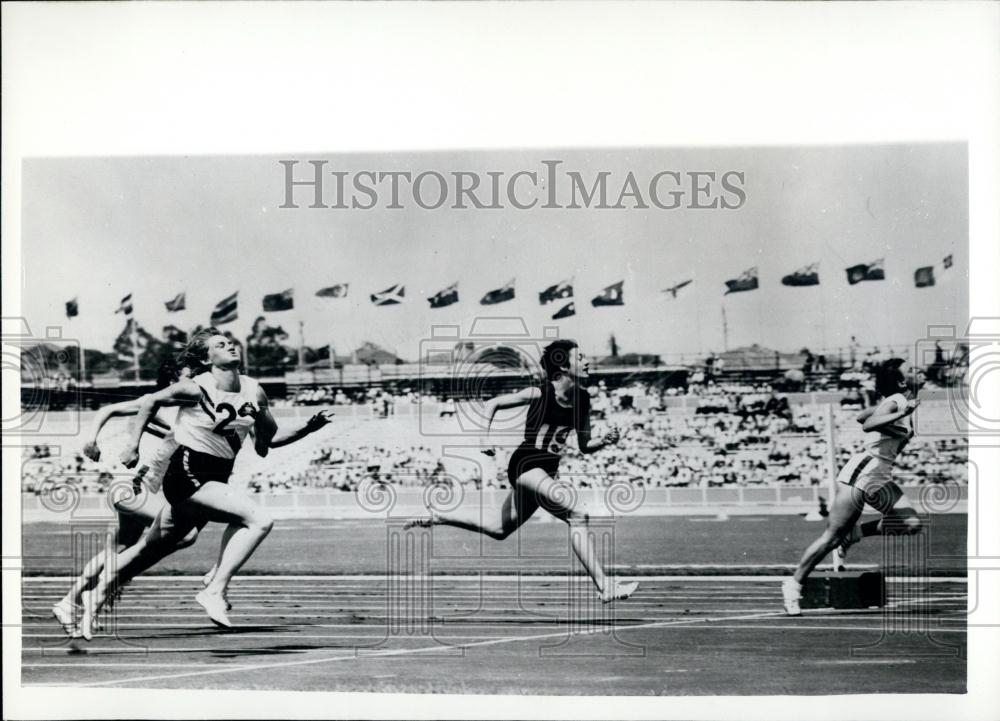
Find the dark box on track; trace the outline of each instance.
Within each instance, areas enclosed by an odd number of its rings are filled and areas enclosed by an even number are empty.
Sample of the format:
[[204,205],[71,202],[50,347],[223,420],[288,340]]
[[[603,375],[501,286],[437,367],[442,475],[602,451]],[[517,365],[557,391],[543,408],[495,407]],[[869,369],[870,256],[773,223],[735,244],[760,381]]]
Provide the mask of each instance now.
[[885,578],[882,572],[859,572],[820,573],[809,577],[802,591],[802,598],[800,604],[802,608],[824,608],[857,609],[885,606]]

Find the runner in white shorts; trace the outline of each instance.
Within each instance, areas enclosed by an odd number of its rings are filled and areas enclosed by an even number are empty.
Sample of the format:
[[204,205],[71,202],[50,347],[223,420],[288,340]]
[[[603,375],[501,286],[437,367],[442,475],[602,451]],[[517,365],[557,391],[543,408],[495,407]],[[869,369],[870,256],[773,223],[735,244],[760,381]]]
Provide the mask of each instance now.
[[[921,520],[900,487],[892,479],[892,469],[898,455],[914,434],[909,417],[919,404],[916,396],[923,382],[921,371],[908,369],[905,359],[894,358],[882,363],[876,375],[876,391],[880,397],[879,403],[857,416],[865,432],[876,434],[866,445],[865,450],[853,456],[838,475],[838,491],[831,508],[827,527],[823,534],[807,548],[792,577],[782,584],[785,612],[796,616],[801,614],[800,603],[802,586],[811,572],[827,554],[839,548],[842,552],[865,536],[888,534],[907,535],[921,532]],[[856,525],[866,504],[882,514],[880,519]]]

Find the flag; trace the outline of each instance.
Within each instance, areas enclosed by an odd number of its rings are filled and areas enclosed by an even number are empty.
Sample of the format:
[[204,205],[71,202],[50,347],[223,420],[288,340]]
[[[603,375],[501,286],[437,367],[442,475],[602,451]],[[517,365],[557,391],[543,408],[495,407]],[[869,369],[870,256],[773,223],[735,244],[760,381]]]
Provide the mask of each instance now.
[[553,315],[551,319],[556,320],[570,317],[575,315],[575,303],[571,301]]
[[459,299],[457,287],[457,282],[440,291],[436,294],[428,299],[431,308],[433,309],[446,307],[458,302]]
[[71,300],[66,302],[65,305],[67,318],[75,317],[79,315],[79,311],[77,297]]
[[515,297],[514,283],[516,279],[512,279],[501,288],[490,291],[484,295],[480,302],[483,305],[489,305],[496,304],[511,300]]
[[936,285],[933,270],[933,266],[925,266],[917,269],[914,275],[915,287],[920,288],[927,287]]
[[210,321],[212,325],[216,325],[228,323],[236,320],[238,316],[237,309],[237,300],[238,292],[236,292],[217,303],[211,314]]
[[683,281],[675,285],[665,289],[661,292],[672,294],[672,298],[677,298],[678,291],[693,282],[690,278],[689,280]]
[[943,260],[943,265],[945,269],[951,268],[953,264],[953,255],[949,253]]
[[755,290],[759,287],[757,266],[748,269],[737,278],[725,281],[727,288],[725,294]]
[[397,284],[377,293],[370,295],[371,302],[377,306],[393,305],[401,303],[405,294],[405,286]]
[[879,259],[867,264],[857,264],[846,269],[848,283],[853,285],[863,281],[874,280],[885,280],[883,265],[884,259]]
[[623,292],[623,285],[624,281],[620,281],[605,288],[600,294],[593,298],[591,302],[594,307],[624,305]]
[[783,277],[781,281],[783,285],[796,287],[801,286],[811,286],[820,284],[818,272],[818,263],[812,263],[790,274]]
[[539,294],[540,303],[544,305],[550,302],[561,299],[574,297],[573,288],[571,281],[563,281],[547,288]]
[[163,327],[163,337],[168,343],[174,346],[184,346],[187,342],[187,333],[181,329],[174,325],[167,325]]
[[130,293],[121,299],[119,308],[114,313],[123,313],[127,316],[131,315],[133,311],[132,294]]
[[183,310],[186,308],[186,301],[185,292],[181,292],[171,300],[166,301],[164,302],[167,312],[175,312]]
[[279,293],[265,295],[263,299],[263,312],[276,312],[290,310],[294,308],[293,293],[293,289],[288,289]]
[[320,297],[335,298],[342,298],[347,296],[349,284],[344,283],[342,284],[337,284],[318,290],[315,295]]

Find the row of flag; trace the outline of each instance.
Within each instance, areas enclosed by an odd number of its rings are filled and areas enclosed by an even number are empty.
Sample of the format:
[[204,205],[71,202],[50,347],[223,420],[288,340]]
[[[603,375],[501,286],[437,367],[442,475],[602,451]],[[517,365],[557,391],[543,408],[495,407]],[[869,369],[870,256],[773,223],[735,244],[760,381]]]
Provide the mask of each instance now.
[[[885,280],[884,259],[877,259],[868,263],[856,264],[845,269],[848,283],[854,285],[866,281],[878,281]],[[784,286],[798,287],[820,285],[819,263],[813,263],[782,277],[781,282]],[[754,290],[759,287],[758,269],[753,267],[748,269],[737,278],[726,281],[726,294]],[[935,265],[918,267],[914,273],[914,283],[916,288],[933,287],[936,283],[934,272]],[[953,266],[953,256],[949,255],[942,259],[942,267],[946,270]]]
[[[573,299],[561,306],[551,317],[555,320],[571,317],[576,313],[573,280],[569,279],[548,287],[539,293],[540,305]],[[884,259],[880,258],[867,263],[853,265],[845,269],[848,283],[854,285],[866,281],[885,281]],[[819,263],[811,263],[781,278],[782,285],[793,287],[815,286],[820,284]],[[238,293],[233,293],[217,303],[211,314],[211,324],[218,325],[232,322],[238,318]],[[759,286],[758,267],[751,267],[734,279],[725,281],[725,294],[756,290]],[[263,296],[262,307],[264,312],[278,312],[292,310],[294,306],[294,290],[287,290]],[[624,305],[624,280],[606,287],[590,301],[593,307]],[[405,301],[405,284],[396,284],[368,296],[374,306],[398,305]],[[498,288],[488,292],[478,301],[482,305],[495,305],[516,299],[515,278]],[[459,303],[459,290],[456,282],[427,298],[431,309],[444,308]],[[923,266],[915,270],[914,283],[917,288],[935,286],[934,266]],[[322,288],[314,294],[319,297],[338,299],[348,297],[349,283],[343,283]],[[167,312],[177,312],[186,309],[186,295],[182,292],[164,303]],[[121,301],[115,312],[131,317],[133,310],[132,294],[128,294]],[[677,299],[679,291],[694,282],[689,278],[661,291]],[[78,300],[74,298],[66,303],[67,318],[79,315]],[[949,255],[942,260],[942,267],[946,270],[952,267],[953,257]]]

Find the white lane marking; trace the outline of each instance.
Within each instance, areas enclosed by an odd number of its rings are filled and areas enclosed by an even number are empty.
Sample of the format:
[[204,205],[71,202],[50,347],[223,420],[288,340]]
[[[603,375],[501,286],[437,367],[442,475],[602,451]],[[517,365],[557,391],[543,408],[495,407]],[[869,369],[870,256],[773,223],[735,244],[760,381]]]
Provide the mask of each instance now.
[[[871,632],[882,630],[881,624],[863,625],[809,625],[792,623],[782,624],[712,624],[704,628],[733,630],[734,629],[812,631],[852,631]],[[354,638],[380,640],[389,638],[406,640],[400,635],[388,637],[383,633],[365,634],[310,634],[288,633],[240,633],[237,638],[290,639],[318,639],[333,640]],[[147,653],[146,649],[92,649],[82,652],[56,647],[44,647],[44,655],[67,655],[79,653],[81,657],[95,654],[106,655]],[[455,634],[430,636],[435,640],[492,639],[504,637],[496,633],[488,634]],[[942,628],[930,629],[929,634],[967,634],[966,628]],[[64,633],[26,635],[25,638],[36,638],[65,639]],[[835,617],[827,619],[811,617],[810,622],[826,620],[837,621],[841,619]],[[131,643],[142,639],[138,637],[123,637],[123,641]],[[705,630],[692,626],[676,628],[676,630]],[[179,649],[163,649],[150,652],[161,653],[175,652]],[[254,647],[232,647],[244,653]],[[25,655],[38,650],[37,648],[24,648]],[[227,653],[227,649],[213,648],[209,651]],[[631,626],[615,626],[616,630],[628,630]],[[320,650],[321,646],[311,649],[301,649],[301,651]],[[168,641],[175,637],[167,636],[160,640]],[[23,667],[36,664],[22,664]],[[533,631],[526,627],[525,632]],[[98,640],[106,637],[96,636]]]
[[819,660],[809,660],[804,663],[811,665],[888,665],[913,664],[917,662],[912,659],[889,658],[883,659],[871,659],[855,658],[857,659]]
[[[395,649],[383,651],[375,651],[359,656],[353,654],[314,659],[238,666],[177,674],[166,674],[81,684],[73,684],[84,687],[93,687],[139,683],[188,677],[292,667],[327,663],[365,658],[398,656],[441,651],[441,644],[413,649]],[[606,632],[606,628],[599,627],[569,633],[557,632],[514,637],[507,637],[465,644],[460,647],[466,649],[529,641],[533,641],[572,636],[583,636]],[[783,611],[769,613],[718,617],[714,619],[689,619],[657,622],[617,628],[621,631],[704,623],[745,620],[783,615]]]
[[[537,575],[529,573],[513,574],[491,574],[471,572],[465,575],[406,575],[411,581],[430,580],[442,582],[454,582],[507,583],[518,581],[531,584],[561,582],[587,578],[583,575]],[[384,583],[390,578],[394,581],[404,576],[380,574],[346,574],[340,575],[246,575],[233,579],[237,587],[259,581],[287,582],[291,581],[330,582],[358,581],[365,582],[356,587],[371,588],[372,581]],[[738,582],[777,583],[785,580],[785,576],[775,575],[636,575],[629,577],[635,580],[653,582],[731,583]],[[628,569],[655,568],[684,568],[699,569],[722,568],[783,568],[794,569],[795,565],[700,564],[663,566],[637,564],[621,567]],[[886,577],[889,583],[968,583],[966,576],[899,577]],[[135,578],[131,583],[137,585],[162,583],[173,584],[180,582],[201,582],[203,576],[175,576],[149,575]],[[77,576],[22,576],[21,583],[68,583],[76,580]],[[867,566],[852,564],[852,570],[867,570]],[[503,557],[489,560],[504,561]]]

